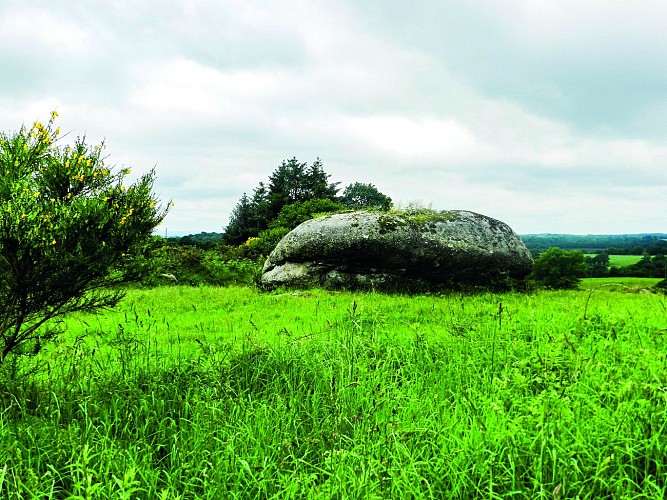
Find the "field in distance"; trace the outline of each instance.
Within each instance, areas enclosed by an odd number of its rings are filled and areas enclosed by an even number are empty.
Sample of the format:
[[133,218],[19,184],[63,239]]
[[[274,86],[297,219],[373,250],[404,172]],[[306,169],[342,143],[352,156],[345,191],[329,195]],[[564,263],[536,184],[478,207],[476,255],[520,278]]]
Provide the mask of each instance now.
[[[0,497],[5,498],[356,498],[667,498],[667,325],[665,295],[633,293],[601,285],[628,280],[585,280],[580,291],[544,291],[528,294],[452,294],[412,296],[315,290],[265,293],[248,288],[172,287],[130,291],[118,308],[97,316],[81,315],[68,319],[66,339],[30,358],[31,363],[48,363],[48,369],[12,385],[7,378],[0,387]],[[632,279],[632,286],[657,281]]]
[[606,278],[586,278],[582,279],[579,285],[579,290],[594,290],[612,292],[630,292],[648,291],[654,286],[662,280],[659,278],[623,277],[608,277]]
[[[609,255],[609,263],[610,267],[626,267],[634,264],[638,262],[642,259],[642,255]],[[583,254],[587,257],[594,257],[598,254]]]

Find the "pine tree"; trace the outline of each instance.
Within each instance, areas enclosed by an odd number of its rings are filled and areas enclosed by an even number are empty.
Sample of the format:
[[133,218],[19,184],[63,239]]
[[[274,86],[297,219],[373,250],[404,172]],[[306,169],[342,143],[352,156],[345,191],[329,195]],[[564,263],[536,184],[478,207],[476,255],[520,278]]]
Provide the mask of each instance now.
[[232,211],[229,222],[225,229],[224,236],[225,243],[233,245],[237,245],[242,243],[247,240],[250,236],[253,236],[251,228],[253,215],[252,210],[252,203],[245,192],[239,201]]

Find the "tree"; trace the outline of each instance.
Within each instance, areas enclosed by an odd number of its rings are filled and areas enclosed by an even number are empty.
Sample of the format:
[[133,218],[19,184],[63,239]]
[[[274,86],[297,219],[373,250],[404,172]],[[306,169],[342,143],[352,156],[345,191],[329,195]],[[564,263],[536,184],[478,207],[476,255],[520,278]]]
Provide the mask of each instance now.
[[319,158],[309,166],[305,163],[301,163],[295,158],[284,160],[278,168],[271,174],[267,185],[262,182],[254,190],[252,198],[248,199],[245,194],[233,209],[228,226],[225,229],[224,241],[231,245],[238,245],[244,243],[250,236],[258,236],[260,232],[269,229],[271,222],[277,218],[283,208],[292,204],[324,199],[334,202],[338,191],[338,183],[328,183],[330,175],[325,172]]
[[23,127],[17,132],[0,135],[0,305],[0,365],[11,355],[37,353],[42,344],[58,333],[57,319],[66,314],[78,311],[90,311],[113,306],[123,297],[123,291],[116,286],[137,279],[137,267],[132,264],[143,246],[150,243],[152,231],[166,215],[166,208],[160,207],[153,193],[154,171],[148,173],[127,187],[123,182],[130,169],[114,172],[104,165],[103,145],[89,147],[81,137],[70,148],[57,145],[59,129],[52,130],[56,115],[55,111],[46,127],[37,121],[31,129]]
[[329,183],[328,179],[332,177],[324,171],[321,159],[319,157],[305,170],[305,183],[307,196],[308,200],[323,199],[335,200],[339,189],[338,186],[341,183]]
[[577,287],[582,277],[586,276],[588,269],[583,253],[579,251],[569,251],[556,248],[551,248],[541,254],[534,262],[532,274],[532,279],[538,283],[548,288],[555,289],[573,289]]
[[229,223],[225,228],[224,239],[225,243],[230,244],[241,244],[256,233],[253,232],[253,205],[245,192],[239,201],[232,211]]
[[604,277],[609,275],[608,270],[610,262],[609,254],[605,253],[600,253],[592,257],[585,257],[585,260],[590,270],[590,277]]
[[283,162],[271,175],[269,179],[268,194],[270,220],[277,217],[283,207],[289,204],[324,198],[334,199],[338,191],[337,184],[329,184],[328,180],[330,176],[324,172],[321,161],[319,157],[309,168],[306,163],[299,163],[296,157]]
[[341,211],[347,208],[343,205],[326,198],[322,199],[314,199],[303,202],[299,202],[284,206],[276,219],[269,223],[270,228],[282,227],[287,229],[288,231],[295,228],[300,224],[315,217],[318,214]]
[[367,209],[383,211],[387,211],[392,207],[392,199],[382,193],[372,184],[367,184],[356,182],[346,187],[340,200],[342,204],[354,210]]

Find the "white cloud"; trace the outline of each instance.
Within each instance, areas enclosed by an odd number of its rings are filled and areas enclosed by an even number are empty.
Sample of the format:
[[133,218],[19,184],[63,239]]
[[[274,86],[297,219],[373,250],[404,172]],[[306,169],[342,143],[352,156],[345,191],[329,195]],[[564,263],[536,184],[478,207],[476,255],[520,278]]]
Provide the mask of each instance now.
[[464,156],[468,156],[475,145],[475,140],[472,134],[467,128],[451,118],[446,119],[392,116],[353,117],[349,119],[347,126],[352,134],[367,142],[367,147],[374,147],[389,154],[408,157],[414,159],[435,158],[443,158],[454,159]]
[[242,192],[249,192],[285,159],[294,156],[309,163],[319,155],[333,180],[372,182],[399,202],[420,201],[438,208],[472,209],[503,219],[523,232],[607,232],[664,229],[667,150],[667,78],[662,70],[667,62],[667,5],[660,2],[538,2],[477,0],[470,2],[423,2],[417,7],[396,1],[256,0],[160,2],[156,1],[58,5],[40,0],[28,0],[0,5],[0,62],[4,71],[0,84],[0,130],[13,130],[58,108],[61,128],[96,142],[106,138],[111,162],[134,166],[137,173],[157,165],[159,193],[178,202],[165,223],[173,232],[219,231]]

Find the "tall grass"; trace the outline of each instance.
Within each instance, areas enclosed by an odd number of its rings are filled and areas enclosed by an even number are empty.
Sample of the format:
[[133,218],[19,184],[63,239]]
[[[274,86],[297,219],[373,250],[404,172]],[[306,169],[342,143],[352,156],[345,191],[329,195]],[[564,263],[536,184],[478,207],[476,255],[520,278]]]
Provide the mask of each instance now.
[[81,316],[69,320],[67,338],[31,361],[44,364],[39,374],[2,382],[0,422],[0,498],[667,498],[667,376],[666,309],[664,296],[610,292],[541,292],[534,295],[420,296],[416,297],[323,292],[261,294],[245,288],[167,288],[131,292],[119,309],[99,317]]

